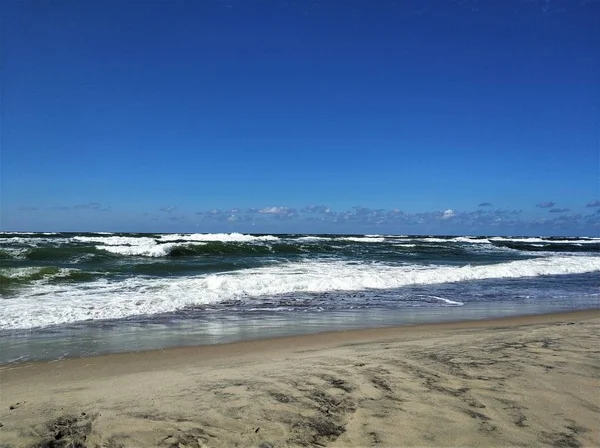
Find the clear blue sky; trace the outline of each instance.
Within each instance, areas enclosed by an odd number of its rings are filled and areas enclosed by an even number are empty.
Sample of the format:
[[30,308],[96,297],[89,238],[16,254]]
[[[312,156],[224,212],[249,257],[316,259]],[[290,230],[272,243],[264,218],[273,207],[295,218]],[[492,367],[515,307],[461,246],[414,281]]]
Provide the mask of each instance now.
[[446,0],[377,0],[12,1],[1,3],[1,230],[216,231],[292,232],[598,234],[600,229],[600,6],[599,0]]

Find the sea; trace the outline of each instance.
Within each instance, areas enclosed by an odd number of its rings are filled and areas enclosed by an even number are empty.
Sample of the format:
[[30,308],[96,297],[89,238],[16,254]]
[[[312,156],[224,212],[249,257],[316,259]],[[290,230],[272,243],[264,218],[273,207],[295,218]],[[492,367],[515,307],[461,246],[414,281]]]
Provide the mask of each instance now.
[[177,346],[224,343],[258,338],[397,325],[463,320],[600,308],[600,238],[394,235],[212,234],[64,233],[30,233],[0,232],[0,363],[58,359],[130,351],[162,349]]

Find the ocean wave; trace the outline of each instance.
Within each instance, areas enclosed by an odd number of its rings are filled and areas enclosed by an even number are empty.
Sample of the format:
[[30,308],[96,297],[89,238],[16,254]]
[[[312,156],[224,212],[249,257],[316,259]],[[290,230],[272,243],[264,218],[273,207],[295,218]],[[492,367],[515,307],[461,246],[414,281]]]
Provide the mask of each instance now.
[[207,244],[198,242],[194,243],[179,244],[175,243],[167,243],[159,244],[152,240],[146,244],[132,245],[116,245],[96,246],[96,249],[106,251],[114,254],[128,256],[162,257],[171,255],[176,248],[181,248],[181,249],[195,245],[202,245]]
[[[346,248],[337,246],[320,241],[296,243],[292,242],[225,242],[217,241],[211,242],[189,241],[166,243],[150,238],[138,238],[133,241],[129,238],[116,237],[105,242],[109,244],[99,244],[90,246],[81,244],[71,245],[46,246],[4,247],[0,250],[0,259],[12,260],[23,259],[48,262],[52,261],[73,263],[77,260],[87,260],[91,257],[149,257],[153,258],[218,255],[246,256],[271,255],[330,254],[334,253],[343,254]],[[96,240],[92,238],[91,240],[81,240],[80,243],[89,243]],[[347,252],[352,253],[351,248],[347,248]],[[137,243],[135,244],[120,244],[122,243]]]
[[305,246],[285,243],[257,244],[226,242],[202,242],[198,241],[194,242],[190,242],[180,243],[162,243],[160,244],[155,242],[137,246],[95,246],[99,250],[103,250],[115,254],[125,256],[164,257],[181,257],[185,256],[226,255],[251,256],[262,255],[294,255],[314,252],[327,251],[321,246]]
[[58,233],[54,232],[16,232],[4,231],[0,231],[0,236],[5,235],[58,235]]
[[301,236],[303,237],[298,237],[293,240],[298,241],[305,242],[318,241],[331,241],[334,239],[330,237],[312,236]]
[[74,241],[85,243],[103,243],[94,248],[117,255],[128,256],[160,257],[209,254],[255,253],[257,252],[268,253],[270,249],[260,250],[253,250],[247,246],[243,248],[229,248],[212,246],[204,251],[197,248],[211,243],[215,244],[222,243],[242,243],[279,241],[279,238],[270,235],[260,236],[255,236],[237,233],[229,234],[162,234],[155,237],[139,236],[79,236],[73,237]]
[[383,255],[400,257],[406,254],[405,249],[410,248],[417,254],[432,256],[466,259],[470,257],[482,255],[489,256],[495,254],[506,256],[538,256],[544,253],[600,253],[600,240],[577,240],[566,243],[561,240],[549,240],[545,242],[522,242],[506,239],[489,241],[483,238],[472,244],[467,244],[467,240],[459,238],[444,240],[446,244],[438,244],[437,239],[386,239],[382,237],[323,237],[315,236],[293,237],[278,237],[268,236],[247,238],[244,234],[178,234],[165,236],[77,236],[69,239],[59,238],[49,241],[36,238],[15,241],[11,244],[0,245],[0,259],[8,260],[53,261],[64,261],[72,263],[76,260],[86,260],[92,257],[173,257],[219,255],[255,256],[260,255],[326,255],[371,257],[377,258]]
[[558,244],[600,244],[600,238],[588,238],[590,237],[582,238],[578,237],[570,238],[562,238],[554,237],[550,238],[532,237],[523,238],[503,237],[490,237],[489,240],[493,242],[525,243],[529,243],[530,244],[535,243]]
[[41,262],[58,261],[74,261],[78,259],[83,255],[96,252],[94,247],[89,247],[67,246],[51,247],[45,246],[47,247],[38,247],[30,248],[24,251],[23,252],[24,258],[31,261]]
[[151,244],[156,244],[156,239],[149,237],[116,236],[74,236],[71,241],[82,243],[101,243],[106,246],[123,246],[127,245],[134,246],[143,246]]
[[393,266],[376,263],[358,263],[316,260],[284,263],[278,265],[195,277],[159,278],[135,277],[117,281],[98,279],[81,286],[71,285],[36,284],[23,289],[18,296],[5,301],[0,312],[0,329],[24,329],[89,320],[125,318],[131,316],[172,312],[184,308],[248,298],[270,297],[285,294],[340,292],[393,289],[405,286],[451,283],[486,279],[515,278],[586,273],[600,271],[600,257],[580,256],[551,256],[486,265],[454,267],[413,265]]
[[281,238],[270,235],[258,236],[236,233],[225,234],[224,232],[217,234],[159,234],[153,237],[145,236],[103,236],[99,235],[89,236],[76,236],[72,238],[73,241],[87,243],[99,243],[110,246],[123,246],[127,245],[134,246],[147,246],[153,243],[186,242],[254,242],[277,241]]
[[561,241],[539,242],[526,242],[503,240],[495,240],[492,242],[495,248],[502,248],[524,252],[588,252],[600,252],[600,241],[586,241],[584,245],[577,241],[567,242]]
[[275,241],[279,241],[281,238],[271,235],[264,235],[260,236],[237,233],[216,233],[214,234],[169,234],[159,235],[161,236],[157,239],[162,242],[183,241],[217,242],[254,242]]
[[450,240],[447,238],[427,237],[423,238],[410,238],[412,239],[420,242],[433,243],[446,243]]
[[404,240],[408,240],[417,242],[422,243],[457,243],[480,244],[490,244],[490,240],[486,238],[480,237],[443,237],[445,238],[437,237],[405,237]]
[[362,242],[369,243],[380,242],[384,242],[386,238],[382,237],[370,237],[364,236],[366,237],[344,237],[338,238],[341,240],[355,242]]
[[4,248],[0,250],[0,260],[16,260],[25,259],[28,252],[29,252],[27,248]]
[[28,284],[41,281],[45,282],[57,280],[64,281],[78,281],[80,282],[93,280],[98,277],[98,273],[83,272],[77,269],[66,268],[62,268],[51,266],[46,267],[9,268],[0,270],[0,287],[8,287],[18,285]]
[[490,244],[490,243],[489,239],[485,238],[471,237],[453,237],[446,241],[453,242],[463,243],[476,244]]
[[7,237],[0,238],[0,244],[7,245],[27,245],[34,246],[51,242],[52,240],[46,238],[34,237],[30,237],[13,236]]

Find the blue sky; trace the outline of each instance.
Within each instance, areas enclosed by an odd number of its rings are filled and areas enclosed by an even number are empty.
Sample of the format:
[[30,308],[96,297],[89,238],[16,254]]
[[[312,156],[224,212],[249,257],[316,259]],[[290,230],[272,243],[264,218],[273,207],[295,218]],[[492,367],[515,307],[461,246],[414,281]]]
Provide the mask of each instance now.
[[324,0],[241,0],[146,1],[113,1],[2,2],[1,157],[1,230],[214,231],[371,233],[600,234],[600,2],[595,0],[412,1]]

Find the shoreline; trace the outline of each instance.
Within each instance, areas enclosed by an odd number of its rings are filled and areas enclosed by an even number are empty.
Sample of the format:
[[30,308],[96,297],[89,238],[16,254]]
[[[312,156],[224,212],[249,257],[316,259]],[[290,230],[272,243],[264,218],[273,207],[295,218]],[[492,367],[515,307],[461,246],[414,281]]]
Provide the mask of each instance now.
[[47,446],[44,441],[76,442],[85,447],[163,446],[167,447],[244,446],[275,447],[317,445],[337,446],[450,445],[532,445],[591,446],[599,443],[600,435],[595,425],[600,417],[600,398],[598,392],[600,309],[471,321],[436,323],[332,332],[218,344],[47,361],[0,365],[2,400],[0,408],[0,438],[6,446]]
[[71,359],[82,359],[113,354],[148,352],[208,346],[225,346],[231,344],[265,340],[336,333],[348,334],[355,331],[380,330],[428,325],[484,322],[501,319],[515,319],[531,316],[548,316],[600,310],[600,304],[592,306],[548,307],[518,305],[519,309],[503,308],[500,303],[492,306],[485,304],[471,304],[467,306],[440,308],[411,308],[330,311],[314,314],[258,314],[238,317],[237,321],[203,320],[188,319],[174,320],[165,325],[159,320],[156,324],[150,320],[144,323],[129,323],[102,325],[43,329],[0,336],[3,341],[3,350],[0,356],[0,367],[6,365],[17,365],[30,362],[46,362]]
[[270,337],[211,344],[188,345],[146,350],[110,353],[79,357],[68,357],[60,359],[14,362],[0,364],[0,375],[11,370],[58,363],[72,369],[82,362],[87,365],[130,358],[137,360],[146,357],[159,362],[161,357],[165,362],[191,355],[201,356],[205,359],[225,358],[232,356],[255,356],[263,351],[276,350],[292,350],[309,347],[324,349],[337,345],[364,341],[379,342],[404,336],[410,338],[422,333],[445,331],[487,329],[499,326],[506,327],[548,324],[570,320],[583,320],[600,318],[600,308],[593,309],[535,314],[529,314],[467,320],[455,320],[449,321],[349,329]]

